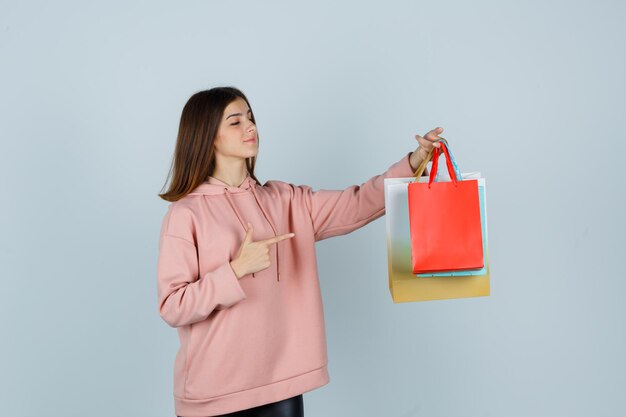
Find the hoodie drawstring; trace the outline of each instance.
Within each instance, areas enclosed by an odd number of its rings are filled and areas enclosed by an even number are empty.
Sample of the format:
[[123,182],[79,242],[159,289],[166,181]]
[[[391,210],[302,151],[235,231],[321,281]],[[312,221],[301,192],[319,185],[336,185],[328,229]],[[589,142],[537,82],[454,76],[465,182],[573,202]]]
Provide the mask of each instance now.
[[[256,202],[268,223],[269,223],[276,237],[277,235],[277,229],[271,221],[260,201],[254,189],[254,185],[250,185],[250,189],[252,192]],[[224,187],[225,195],[242,226],[245,232],[247,231],[247,227],[235,205],[232,199],[231,194],[226,187]],[[276,254],[277,276],[277,281],[279,281],[280,274],[279,267],[278,242],[274,245],[276,245]],[[254,273],[252,275],[254,278]]]
[[232,200],[231,194],[226,187],[225,189],[224,187],[226,197],[234,211],[241,224],[245,231],[247,230],[246,225],[243,220],[235,206]]
[[[271,221],[265,209],[260,202],[260,200],[257,195],[255,189],[254,183],[250,188],[258,205],[260,208],[264,216],[270,225],[276,237],[279,235],[275,226]],[[277,241],[276,246],[276,254],[277,276],[277,281],[279,281],[280,274],[279,265],[279,246]]]
[[[247,234],[247,229],[245,224],[239,212],[236,208],[232,199],[231,194],[226,187],[225,189],[224,187],[224,195],[225,193],[227,199],[241,224],[243,229],[244,229],[244,236],[246,232]],[[252,277],[254,278],[254,273],[252,273]]]

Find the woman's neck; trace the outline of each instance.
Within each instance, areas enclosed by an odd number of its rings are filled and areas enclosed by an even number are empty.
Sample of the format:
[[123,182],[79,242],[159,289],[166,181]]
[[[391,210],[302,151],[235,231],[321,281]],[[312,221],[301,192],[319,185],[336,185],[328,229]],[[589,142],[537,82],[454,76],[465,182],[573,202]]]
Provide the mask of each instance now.
[[216,166],[211,176],[231,186],[237,187],[241,185],[247,176],[246,160],[242,158],[230,158],[226,160],[221,160],[216,157]]

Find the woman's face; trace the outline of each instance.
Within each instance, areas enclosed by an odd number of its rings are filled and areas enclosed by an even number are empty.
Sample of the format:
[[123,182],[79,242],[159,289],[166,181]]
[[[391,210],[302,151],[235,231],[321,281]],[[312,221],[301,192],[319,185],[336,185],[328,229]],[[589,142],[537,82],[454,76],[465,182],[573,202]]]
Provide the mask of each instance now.
[[216,136],[214,144],[216,153],[223,158],[249,158],[257,155],[258,151],[258,142],[256,126],[252,121],[252,114],[245,100],[241,98],[238,98],[229,104],[226,108]]

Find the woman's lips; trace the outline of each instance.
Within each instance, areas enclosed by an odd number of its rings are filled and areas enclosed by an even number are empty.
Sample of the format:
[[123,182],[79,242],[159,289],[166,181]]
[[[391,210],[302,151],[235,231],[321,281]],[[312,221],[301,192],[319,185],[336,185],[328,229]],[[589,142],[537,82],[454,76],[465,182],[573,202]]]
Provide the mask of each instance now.
[[256,142],[256,139],[255,138],[252,138],[247,140],[243,141],[246,143],[252,143]]

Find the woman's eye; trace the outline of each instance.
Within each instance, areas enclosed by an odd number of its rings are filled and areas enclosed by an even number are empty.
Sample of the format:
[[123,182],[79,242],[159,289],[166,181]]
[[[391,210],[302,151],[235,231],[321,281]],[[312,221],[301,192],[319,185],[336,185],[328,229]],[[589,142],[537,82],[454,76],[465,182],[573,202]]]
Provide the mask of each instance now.
[[[232,125],[232,126],[240,124],[240,122],[235,122],[230,124]],[[249,119],[254,125],[255,123],[253,120]]]

